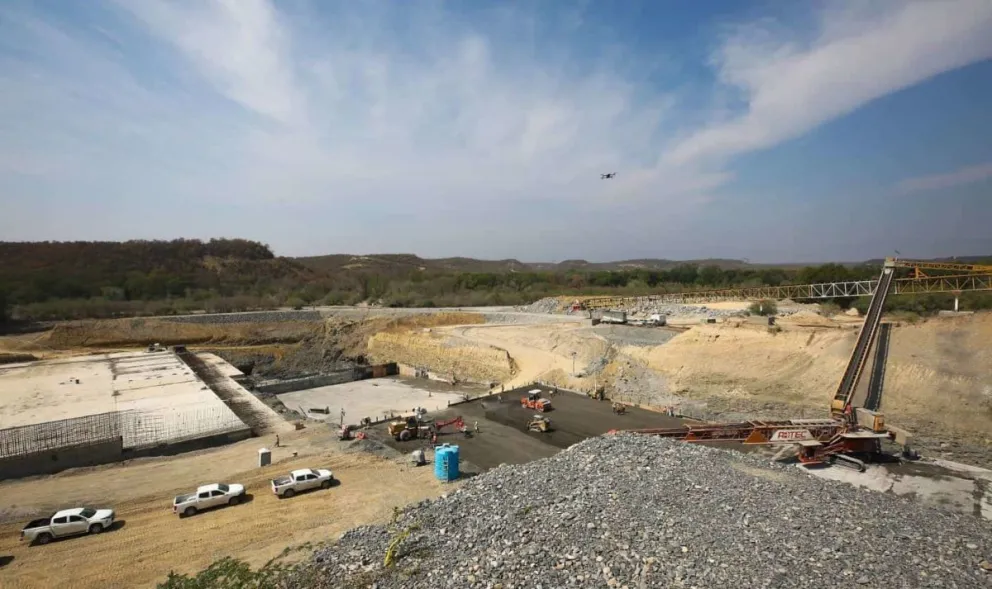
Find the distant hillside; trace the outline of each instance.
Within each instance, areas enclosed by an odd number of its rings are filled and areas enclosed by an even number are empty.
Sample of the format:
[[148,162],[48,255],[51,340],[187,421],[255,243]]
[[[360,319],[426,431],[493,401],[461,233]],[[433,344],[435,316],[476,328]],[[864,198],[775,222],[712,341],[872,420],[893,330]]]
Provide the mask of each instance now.
[[[811,265],[798,263],[751,263],[745,260],[716,258],[704,259],[676,260],[657,258],[633,259],[605,262],[591,262],[580,259],[572,259],[559,262],[522,262],[516,259],[488,260],[461,257],[443,258],[422,258],[413,254],[383,254],[365,255],[333,254],[333,255],[293,258],[298,262],[313,269],[333,273],[348,271],[376,272],[394,275],[405,275],[411,271],[424,272],[487,273],[518,272],[593,272],[612,271],[616,272],[644,270],[651,271],[664,271],[687,265],[702,267],[714,266],[724,270],[752,270],[775,269],[797,270]],[[991,260],[992,256],[961,256],[954,258],[938,258],[931,261],[957,261],[961,263],[978,263]],[[880,266],[885,260],[879,258],[861,262],[834,262],[833,264],[846,267]]]
[[11,304],[24,304],[55,299],[81,299],[99,297],[109,300],[150,300],[192,296],[200,292],[217,296],[233,296],[261,290],[291,289],[306,281],[319,278],[313,270],[291,259],[275,257],[267,246],[242,239],[215,239],[207,242],[181,239],[169,241],[0,243],[0,291],[5,291]]
[[[576,259],[557,262],[523,262],[514,259],[484,260],[461,257],[426,259],[412,254],[332,255],[296,258],[276,257],[267,245],[241,239],[185,240],[164,241],[0,243],[0,324],[11,314],[14,318],[41,319],[129,316],[186,313],[201,310],[220,312],[291,306],[355,304],[361,302],[401,307],[524,305],[545,296],[613,294],[635,295],[719,287],[817,283],[877,278],[881,261],[804,266],[795,264],[755,264],[733,259],[674,260],[654,258],[599,262]],[[979,261],[983,256],[958,257],[958,261]]]
[[412,254],[387,254],[365,255],[333,254],[331,255],[294,258],[300,263],[315,270],[336,274],[342,272],[365,272],[382,273],[391,275],[430,271],[441,272],[509,272],[534,270],[528,265],[516,260],[504,260],[492,261],[458,257],[435,259],[424,259]]
[[543,262],[522,262],[516,259],[488,260],[460,257],[429,259],[410,254],[386,254],[364,255],[335,254],[331,255],[294,258],[298,262],[314,269],[333,273],[346,270],[397,273],[405,273],[411,270],[421,271],[487,273],[516,272],[563,272],[570,271],[591,272],[600,271],[669,270],[680,265],[716,266],[725,269],[759,268],[793,266],[799,265],[752,265],[742,260],[726,259],[675,260],[661,259],[636,259],[607,262],[591,262],[584,260],[565,260],[557,263]]

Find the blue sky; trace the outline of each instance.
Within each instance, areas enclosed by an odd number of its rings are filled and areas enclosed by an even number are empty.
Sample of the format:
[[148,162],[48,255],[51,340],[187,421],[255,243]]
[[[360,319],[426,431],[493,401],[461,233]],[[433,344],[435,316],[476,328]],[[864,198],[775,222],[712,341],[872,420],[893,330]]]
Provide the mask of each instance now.
[[527,260],[730,257],[762,261],[860,260],[892,254],[925,257],[992,253],[992,3],[987,0],[779,2],[707,1],[545,2],[242,0],[96,0],[89,2],[8,0],[0,4],[0,240],[74,240],[241,237],[267,242],[281,255],[406,252],[432,257],[456,255]]

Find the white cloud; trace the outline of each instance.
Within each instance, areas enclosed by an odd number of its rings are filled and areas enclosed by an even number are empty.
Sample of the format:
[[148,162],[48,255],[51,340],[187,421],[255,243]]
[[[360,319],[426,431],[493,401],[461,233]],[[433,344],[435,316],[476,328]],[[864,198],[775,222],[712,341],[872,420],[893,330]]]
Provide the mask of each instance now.
[[923,1],[910,2],[849,4],[822,14],[819,35],[809,43],[802,43],[773,30],[768,23],[752,23],[737,27],[716,52],[713,59],[722,82],[740,91],[747,104],[744,114],[692,132],[667,154],[668,161],[678,164],[708,158],[723,158],[772,146],[789,139],[795,138],[827,121],[842,116],[875,99],[910,86],[944,72],[992,57],[992,3],[987,0]]
[[[854,4],[819,15],[819,36],[806,44],[764,22],[741,25],[720,43],[713,62],[723,87],[742,94],[748,108],[734,119],[713,115],[707,127],[685,128],[685,98],[678,91],[652,85],[642,73],[673,56],[634,56],[611,44],[593,61],[579,61],[569,50],[594,42],[582,4],[560,16],[568,38],[545,37],[536,14],[504,7],[471,22],[446,10],[442,3],[275,2],[271,0],[105,0],[82,22],[68,23],[30,3],[0,3],[0,200],[28,202],[39,197],[109,199],[138,213],[141,201],[166,199],[227,206],[299,205],[347,220],[360,208],[426,217],[443,210],[448,219],[474,223],[479,210],[496,211],[503,205],[521,212],[520,230],[539,230],[550,221],[528,208],[600,213],[618,205],[630,214],[676,214],[704,203],[733,180],[725,158],[785,141],[880,96],[990,55],[992,4],[984,0],[903,4]],[[467,230],[434,228],[433,241],[460,240]],[[605,226],[604,218],[586,217],[588,231]],[[417,228],[410,229],[407,250],[418,250]],[[0,221],[0,234],[25,230]],[[599,181],[600,172],[619,172],[615,180]],[[354,249],[377,250],[375,240]]]
[[896,187],[897,192],[904,194],[926,191],[933,191],[971,184],[992,178],[992,162],[990,162],[962,168],[946,173],[908,178],[899,182]]

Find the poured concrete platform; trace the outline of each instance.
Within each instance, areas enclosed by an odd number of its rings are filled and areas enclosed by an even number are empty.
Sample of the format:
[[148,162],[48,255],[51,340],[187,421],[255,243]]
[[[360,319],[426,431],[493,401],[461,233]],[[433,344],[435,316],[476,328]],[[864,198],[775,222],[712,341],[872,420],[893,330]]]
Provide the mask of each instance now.
[[132,411],[142,418],[130,422],[123,432],[125,449],[246,430],[247,426],[172,352],[124,352],[0,366],[0,429],[81,417],[116,411]]
[[[339,423],[343,409],[345,423],[357,424],[367,416],[375,422],[390,414],[401,415],[412,414],[415,407],[423,407],[432,413],[447,409],[448,405],[466,399],[465,393],[453,391],[445,384],[446,391],[434,391],[437,387],[422,381],[414,381],[396,378],[378,378],[291,392],[278,395],[279,399],[288,407],[315,418],[326,418],[329,422]],[[329,409],[329,415],[309,412],[310,408]]]

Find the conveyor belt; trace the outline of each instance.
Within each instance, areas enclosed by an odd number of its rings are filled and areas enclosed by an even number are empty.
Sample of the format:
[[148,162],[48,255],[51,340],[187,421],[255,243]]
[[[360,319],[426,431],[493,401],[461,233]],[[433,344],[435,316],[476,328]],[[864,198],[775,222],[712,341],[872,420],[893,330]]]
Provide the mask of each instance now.
[[862,327],[859,333],[855,347],[839,386],[835,394],[831,409],[834,415],[843,414],[851,402],[866,363],[869,353],[878,331],[886,300],[894,278],[894,268],[887,264],[883,270],[877,286],[873,295]]
[[867,397],[864,404],[864,408],[873,411],[880,411],[889,344],[892,323],[884,322],[880,325],[874,356]]

